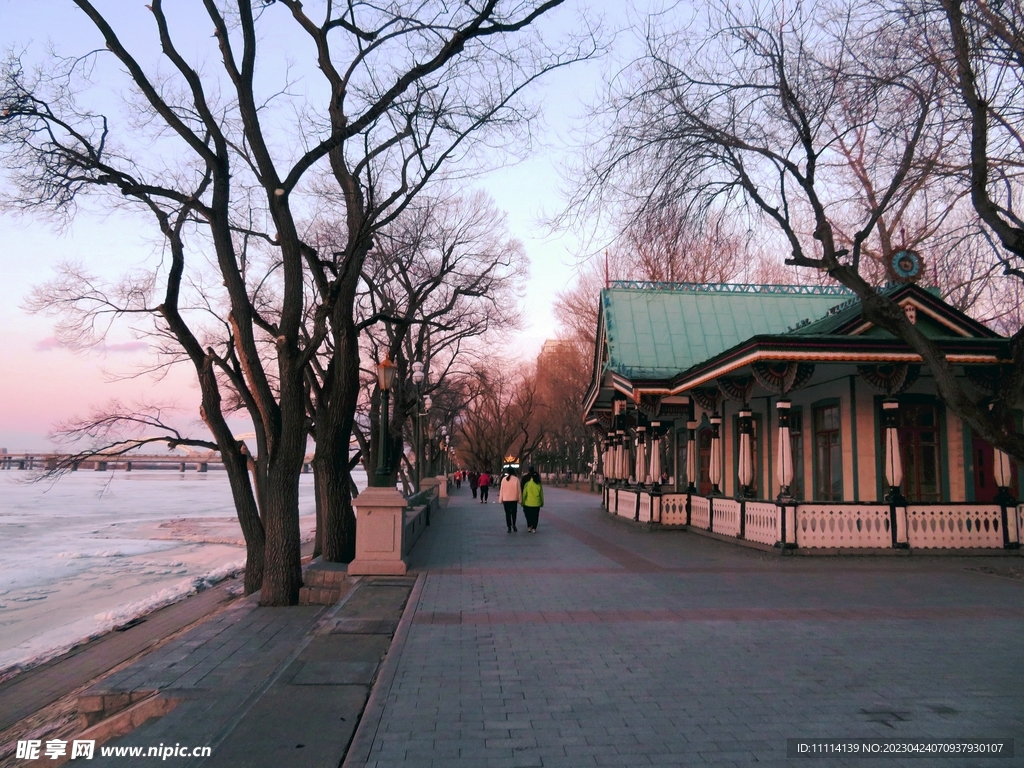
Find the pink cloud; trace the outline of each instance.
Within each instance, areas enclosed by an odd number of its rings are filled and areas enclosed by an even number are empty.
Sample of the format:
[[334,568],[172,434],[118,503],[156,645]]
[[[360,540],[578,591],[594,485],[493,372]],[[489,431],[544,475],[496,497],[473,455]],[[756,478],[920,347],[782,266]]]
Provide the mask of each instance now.
[[99,347],[99,351],[106,353],[128,353],[140,351],[144,351],[149,348],[147,343],[140,341],[127,342],[116,344],[104,344]]
[[[105,354],[114,354],[131,353],[148,350],[148,343],[141,341],[132,341],[112,344],[102,343],[96,346],[93,351]],[[34,346],[35,351],[42,352],[47,352],[59,349],[65,349],[69,347],[56,338],[52,336],[37,342]]]
[[36,351],[51,351],[55,349],[59,349],[64,347],[64,345],[54,337],[50,336],[36,343],[34,347]]

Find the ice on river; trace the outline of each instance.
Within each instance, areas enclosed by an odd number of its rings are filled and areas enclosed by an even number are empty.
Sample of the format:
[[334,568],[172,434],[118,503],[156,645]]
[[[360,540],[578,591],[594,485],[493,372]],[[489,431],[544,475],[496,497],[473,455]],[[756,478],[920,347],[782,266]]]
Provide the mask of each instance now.
[[[97,472],[81,470],[55,482],[26,483],[27,471],[0,471],[0,680],[16,669],[34,666],[149,611],[175,601],[242,570],[245,552],[225,472],[181,473],[171,471]],[[313,537],[315,522],[312,475],[302,475],[300,487],[300,529],[304,540]]]

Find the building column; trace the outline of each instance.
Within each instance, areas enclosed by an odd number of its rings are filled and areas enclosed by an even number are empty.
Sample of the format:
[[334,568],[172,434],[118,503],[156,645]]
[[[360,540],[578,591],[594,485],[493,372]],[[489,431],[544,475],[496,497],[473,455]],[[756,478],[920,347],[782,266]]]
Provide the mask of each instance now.
[[1020,532],[1017,525],[1017,512],[1016,507],[1017,501],[1010,492],[1010,487],[1012,483],[1012,469],[1009,456],[1005,452],[994,448],[993,476],[999,491],[994,500],[1001,505],[1001,520],[1003,533],[1004,549],[1016,549],[1020,547]]
[[894,399],[887,399],[882,403],[885,432],[885,477],[890,489],[884,499],[894,504],[905,505],[906,501],[900,490],[903,477],[902,459],[900,450],[898,429],[899,423],[899,401]]
[[711,495],[720,494],[720,486],[722,479],[721,439],[720,428],[722,421],[721,417],[716,410],[712,415],[710,421],[712,428],[712,435],[710,465],[710,479],[712,486]]
[[616,474],[616,480],[624,480],[627,476],[628,472],[626,468],[627,456],[625,445],[625,431],[620,429],[616,431],[616,458],[615,462]]
[[738,477],[740,488],[737,497],[744,498],[749,496],[749,488],[754,476],[752,448],[752,412],[746,403],[739,413]]
[[686,463],[687,491],[694,494],[697,490],[697,467],[696,444],[696,431],[699,425],[697,421],[691,417],[687,424],[687,440]]
[[660,451],[661,423],[657,421],[651,422],[652,430],[651,451],[647,479],[647,483],[653,487],[660,486],[662,469]]
[[780,487],[778,496],[779,500],[792,498],[791,487],[794,476],[794,470],[789,420],[791,401],[783,399],[777,402],[776,406],[778,414],[778,441],[776,467],[776,474]]
[[907,502],[900,489],[903,477],[903,472],[898,430],[899,422],[899,402],[892,397],[883,401],[882,407],[886,434],[885,439],[885,474],[889,489],[885,499],[890,505],[890,520],[892,536],[892,547],[897,548],[908,548],[908,539],[906,506]]
[[636,431],[634,458],[634,463],[632,475],[633,484],[639,484],[644,482],[646,471],[646,429],[642,426],[637,426]]

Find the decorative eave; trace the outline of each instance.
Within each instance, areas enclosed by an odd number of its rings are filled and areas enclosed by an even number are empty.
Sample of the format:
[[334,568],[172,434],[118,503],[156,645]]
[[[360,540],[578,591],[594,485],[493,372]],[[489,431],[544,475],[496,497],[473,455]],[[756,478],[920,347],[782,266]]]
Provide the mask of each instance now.
[[600,395],[605,383],[605,369],[607,349],[605,319],[603,304],[598,310],[598,324],[596,333],[594,357],[591,383],[586,392],[583,399],[583,414],[584,422],[590,424],[593,420],[589,417]]
[[[673,396],[707,384],[758,361],[788,361],[826,363],[922,363],[922,357],[911,350],[901,340],[875,338],[830,336],[826,339],[788,335],[784,336],[758,336],[668,381],[630,381],[633,399],[645,395]],[[958,365],[980,365],[1008,362],[1007,341],[1001,337],[992,339],[951,339],[938,342],[951,364]]]
[[[910,283],[882,290],[901,307],[913,307],[919,312],[957,336],[968,338],[1002,338],[999,334],[987,326],[948,304],[939,297],[915,284]],[[846,322],[831,329],[830,333],[841,335],[860,335],[874,327],[873,323],[864,319],[861,313],[857,312]],[[853,298],[847,302],[834,308],[832,313],[841,313],[859,305],[859,299]]]

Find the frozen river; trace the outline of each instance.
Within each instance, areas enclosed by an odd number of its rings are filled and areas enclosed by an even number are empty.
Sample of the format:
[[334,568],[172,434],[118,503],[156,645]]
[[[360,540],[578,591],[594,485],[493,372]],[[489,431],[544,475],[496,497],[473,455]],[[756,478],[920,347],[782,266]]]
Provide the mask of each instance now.
[[[164,471],[104,472],[81,471],[67,474],[57,482],[26,483],[27,471],[0,472],[0,680],[14,668],[36,664],[146,612],[169,603],[241,570],[245,554],[225,472],[215,470],[205,474]],[[312,537],[315,523],[312,475],[302,475],[300,489],[300,525],[304,541]]]

